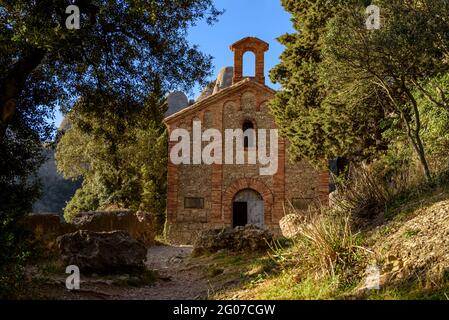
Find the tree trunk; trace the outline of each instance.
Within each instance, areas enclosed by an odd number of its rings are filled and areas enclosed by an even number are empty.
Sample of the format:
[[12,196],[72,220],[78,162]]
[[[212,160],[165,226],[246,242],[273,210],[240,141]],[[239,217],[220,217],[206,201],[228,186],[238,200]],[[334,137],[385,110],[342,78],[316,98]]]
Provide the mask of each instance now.
[[3,140],[7,127],[17,108],[17,102],[31,73],[40,65],[45,56],[45,51],[41,49],[32,48],[15,63],[11,67],[5,76],[0,80],[0,142]]
[[432,178],[431,172],[426,158],[424,146],[420,135],[421,127],[421,123],[419,109],[416,100],[412,94],[404,84],[404,90],[412,104],[412,109],[414,114],[415,120],[415,129],[411,130],[409,122],[408,125],[408,134],[417,153],[421,163],[423,170],[428,181],[431,182]]
[[414,147],[415,151],[418,155],[422,167],[426,177],[429,182],[433,181],[432,180],[432,177],[427,160],[425,154],[424,148],[420,137],[419,134],[415,134],[415,136],[412,140],[413,140],[412,143]]
[[407,127],[407,135],[413,147],[413,148],[418,156],[421,164],[421,166],[425,174],[426,178],[429,182],[432,180],[431,172],[429,168],[427,160],[425,155],[425,151],[420,137],[419,133],[414,132],[411,130],[410,123],[405,119],[403,119],[403,120]]

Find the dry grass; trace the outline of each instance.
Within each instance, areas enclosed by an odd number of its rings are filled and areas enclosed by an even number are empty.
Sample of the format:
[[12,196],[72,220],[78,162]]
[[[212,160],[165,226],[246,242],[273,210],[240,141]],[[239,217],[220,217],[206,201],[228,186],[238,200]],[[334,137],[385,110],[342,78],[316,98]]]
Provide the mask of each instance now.
[[349,273],[353,274],[354,270],[363,269],[364,262],[366,258],[371,252],[362,246],[362,236],[358,233],[354,233],[351,227],[351,220],[349,216],[338,214],[324,207],[319,213],[311,212],[307,217],[304,224],[299,227],[298,234],[293,241],[293,245],[286,249],[280,247],[274,248],[273,258],[281,264],[285,270],[294,269],[297,278],[308,278],[319,279],[330,278],[334,279],[339,278],[342,285],[347,285],[349,278]]
[[[369,224],[380,215],[383,215],[397,206],[403,207],[416,202],[429,201],[431,192],[440,194],[449,184],[448,174],[440,174],[431,185],[424,181],[417,182],[412,179],[401,179],[401,183],[387,182],[366,168],[359,168],[351,172],[351,183],[339,186],[339,195],[334,199],[333,208],[321,208],[311,211],[303,217],[303,224],[299,226],[297,236],[291,242],[278,242],[273,245],[270,256],[276,267],[277,273],[266,272],[264,276],[232,290],[222,292],[217,298],[260,299],[327,299],[350,298],[364,280],[366,266],[380,258],[368,248],[369,244],[384,240],[387,234],[378,237],[354,224],[358,220],[365,219]],[[365,298],[396,299],[418,298],[423,299],[441,298],[441,291],[425,292],[418,286],[384,290]],[[300,214],[291,207],[286,213]],[[416,205],[412,205],[411,211],[416,213]],[[387,225],[378,230],[388,230]]]
[[338,189],[333,204],[333,211],[341,214],[348,215],[355,219],[371,219],[376,215],[384,211],[386,205],[394,196],[397,192],[393,184],[388,185],[385,180],[377,175],[372,174],[368,168],[364,167],[359,167],[351,170],[350,179],[349,181],[338,183]]

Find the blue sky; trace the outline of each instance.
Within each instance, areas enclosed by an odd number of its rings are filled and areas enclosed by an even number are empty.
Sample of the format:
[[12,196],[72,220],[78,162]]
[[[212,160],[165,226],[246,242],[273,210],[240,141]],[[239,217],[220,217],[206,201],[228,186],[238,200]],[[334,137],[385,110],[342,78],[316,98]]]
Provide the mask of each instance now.
[[[280,0],[214,0],[216,7],[221,10],[224,9],[225,13],[219,17],[219,21],[211,26],[206,23],[201,23],[194,27],[189,32],[188,37],[189,43],[198,45],[201,51],[214,57],[213,63],[214,65],[213,75],[214,80],[222,66],[233,66],[233,53],[230,51],[229,46],[242,38],[249,36],[255,36],[269,43],[270,49],[265,56],[265,69],[267,84],[275,89],[279,88],[271,83],[268,77],[268,71],[279,62],[279,57],[284,48],[275,39],[284,33],[293,31],[289,13],[285,12],[281,4]],[[244,59],[244,69],[245,75],[250,75],[254,73],[254,56],[250,53],[246,53]],[[202,89],[197,86],[189,95],[190,99],[198,96]],[[58,113],[55,120],[55,123],[58,127],[62,119],[62,115]]]
[[[279,36],[288,32],[293,32],[290,14],[285,11],[281,4],[281,0],[214,0],[215,4],[218,9],[224,9],[225,13],[219,17],[219,21],[211,26],[203,23],[191,29],[188,36],[190,43],[199,45],[201,51],[214,56],[214,75],[217,75],[219,71],[223,66],[233,66],[233,54],[228,47],[235,42],[247,36],[255,36],[269,43],[270,49],[265,56],[265,71],[268,86],[277,87],[270,82],[268,76],[268,71],[279,62],[279,58],[284,48],[276,40]],[[244,59],[244,70],[248,75],[254,72],[254,56],[250,53],[246,53]],[[195,97],[199,94],[199,87],[194,90]]]

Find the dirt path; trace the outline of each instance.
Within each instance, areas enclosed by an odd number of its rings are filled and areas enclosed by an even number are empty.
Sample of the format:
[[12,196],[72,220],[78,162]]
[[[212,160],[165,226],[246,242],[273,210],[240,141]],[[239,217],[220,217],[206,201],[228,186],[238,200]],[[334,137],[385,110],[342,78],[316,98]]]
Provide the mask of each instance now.
[[149,269],[158,271],[159,275],[162,280],[157,282],[153,287],[145,288],[143,294],[146,299],[161,299],[165,300],[174,299],[198,299],[206,297],[208,288],[207,281],[204,276],[201,266],[188,264],[188,258],[192,251],[192,247],[184,246],[179,247],[175,246],[157,246],[149,249],[146,264]]
[[[192,251],[192,247],[186,246],[156,246],[149,249],[146,264],[149,269],[157,271],[159,275],[158,281],[154,284],[150,286],[139,287],[121,286],[115,284],[114,280],[97,277],[81,277],[81,291],[69,291],[65,289],[65,277],[52,277],[48,285],[42,290],[44,299],[104,299],[119,300],[123,299],[130,300],[172,300],[203,299],[207,297],[208,291],[208,283],[201,265],[194,265],[189,263],[189,257]],[[120,277],[126,277],[126,274]]]

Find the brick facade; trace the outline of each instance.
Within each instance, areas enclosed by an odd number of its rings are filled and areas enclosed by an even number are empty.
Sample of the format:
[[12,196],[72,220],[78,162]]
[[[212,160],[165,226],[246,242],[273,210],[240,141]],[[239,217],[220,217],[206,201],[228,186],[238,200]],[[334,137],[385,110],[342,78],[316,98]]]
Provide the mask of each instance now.
[[[176,243],[190,243],[200,231],[211,228],[227,226],[232,226],[233,210],[233,199],[238,192],[247,189],[255,190],[263,199],[264,226],[278,233],[280,220],[291,203],[296,202],[307,204],[317,202],[328,203],[329,181],[329,172],[318,172],[305,161],[294,163],[289,162],[287,143],[279,139],[278,169],[276,174],[271,176],[261,176],[259,172],[259,164],[253,165],[246,164],[240,165],[221,164],[205,165],[173,165],[169,159],[168,170],[167,233],[170,240]],[[250,119],[255,128],[276,129],[274,120],[268,109],[267,102],[274,97],[275,91],[265,85],[264,72],[264,52],[268,50],[268,44],[256,38],[245,38],[231,46],[235,59],[233,85],[222,90],[166,118],[165,122],[170,133],[177,128],[183,128],[191,132],[194,119],[202,121],[202,131],[212,128],[220,130],[224,138],[224,130],[242,128],[242,123]],[[256,77],[245,78],[242,73],[242,57],[247,50],[256,54]],[[185,199],[190,197],[204,199],[204,206],[199,209],[186,209]],[[170,141],[169,152],[176,143]]]

